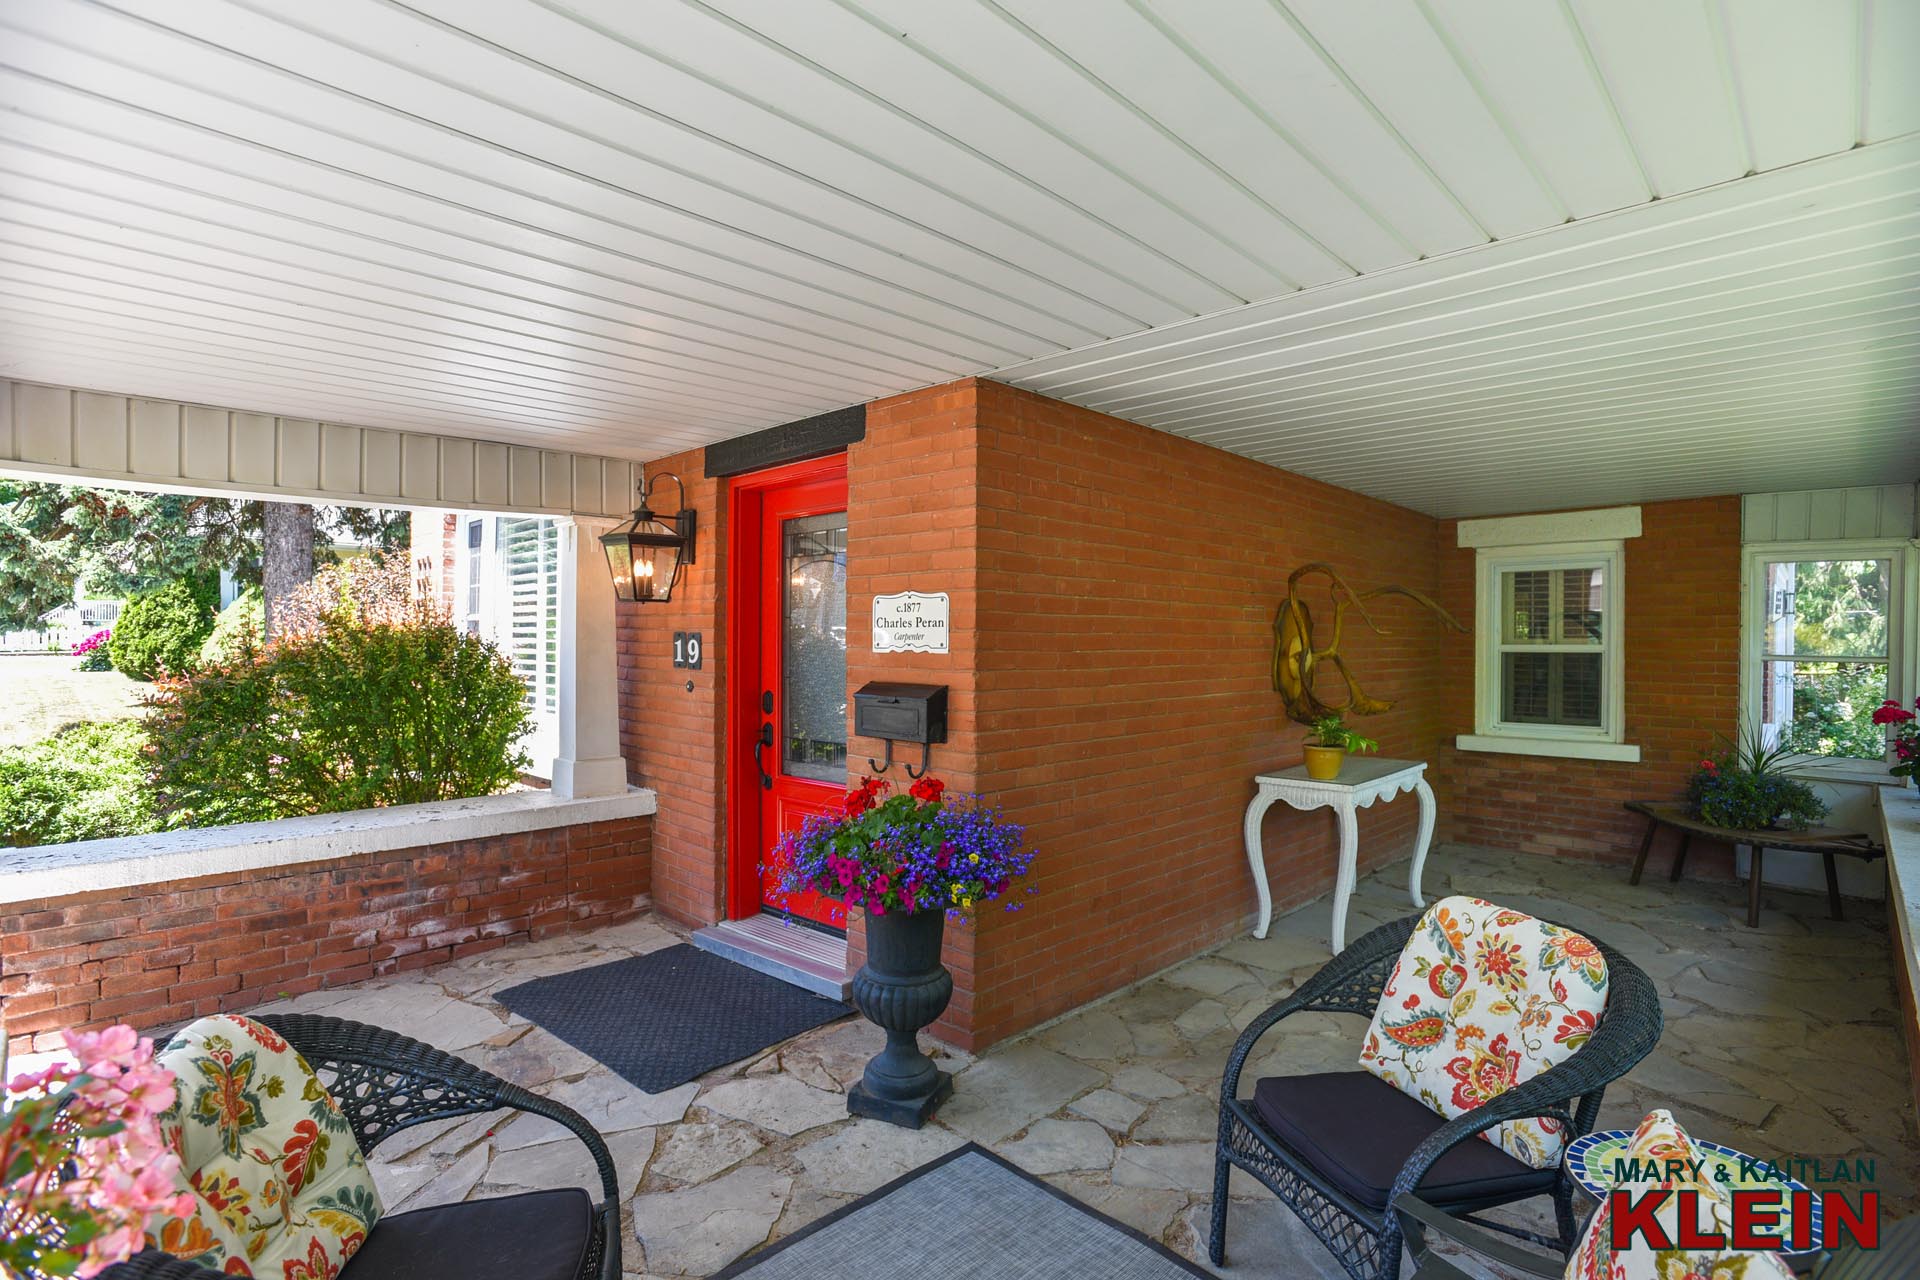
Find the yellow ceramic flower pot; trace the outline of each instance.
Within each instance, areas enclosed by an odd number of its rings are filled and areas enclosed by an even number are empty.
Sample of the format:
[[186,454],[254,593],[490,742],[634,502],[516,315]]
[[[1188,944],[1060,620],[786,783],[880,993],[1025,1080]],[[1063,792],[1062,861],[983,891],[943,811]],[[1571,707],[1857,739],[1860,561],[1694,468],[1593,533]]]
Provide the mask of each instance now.
[[1324,746],[1310,743],[1304,746],[1306,772],[1311,779],[1324,781],[1337,779],[1347,752],[1344,748]]

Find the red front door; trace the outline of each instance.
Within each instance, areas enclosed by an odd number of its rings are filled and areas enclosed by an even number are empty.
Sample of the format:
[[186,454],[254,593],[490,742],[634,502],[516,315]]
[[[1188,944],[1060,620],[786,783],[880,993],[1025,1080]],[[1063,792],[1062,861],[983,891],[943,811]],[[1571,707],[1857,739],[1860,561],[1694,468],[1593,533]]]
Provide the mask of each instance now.
[[785,869],[773,854],[777,839],[815,813],[838,812],[847,786],[847,704],[846,651],[847,487],[843,458],[797,465],[735,482],[736,551],[742,562],[734,580],[740,650],[734,724],[737,738],[752,754],[734,774],[758,803],[736,805],[734,813],[750,830],[737,832],[730,906],[735,917],[759,911],[791,912],[796,919],[835,930],[845,929],[845,906],[814,893],[786,894],[780,884]]

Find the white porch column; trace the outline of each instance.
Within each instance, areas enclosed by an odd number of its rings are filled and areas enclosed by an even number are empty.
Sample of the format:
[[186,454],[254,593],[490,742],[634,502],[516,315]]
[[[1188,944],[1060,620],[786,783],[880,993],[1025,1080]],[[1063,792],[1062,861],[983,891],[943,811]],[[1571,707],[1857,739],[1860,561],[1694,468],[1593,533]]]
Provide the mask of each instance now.
[[562,541],[560,564],[561,573],[558,744],[551,775],[552,792],[559,797],[587,797],[620,794],[627,788],[627,768],[619,750],[620,704],[617,670],[614,591],[598,538],[618,524],[617,520],[576,516],[558,520]]

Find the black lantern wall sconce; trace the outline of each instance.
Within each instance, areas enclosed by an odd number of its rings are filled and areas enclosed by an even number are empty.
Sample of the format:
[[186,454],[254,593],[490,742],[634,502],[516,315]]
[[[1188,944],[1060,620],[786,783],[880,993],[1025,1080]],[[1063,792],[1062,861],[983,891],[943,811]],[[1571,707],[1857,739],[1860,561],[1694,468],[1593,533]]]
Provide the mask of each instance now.
[[[686,506],[683,483],[676,474],[662,472],[650,477],[641,493],[641,502],[630,523],[600,537],[618,600],[633,603],[668,602],[685,566],[695,560],[696,511]],[[673,479],[679,492],[679,511],[669,519],[663,519],[650,508],[652,490],[663,479]]]

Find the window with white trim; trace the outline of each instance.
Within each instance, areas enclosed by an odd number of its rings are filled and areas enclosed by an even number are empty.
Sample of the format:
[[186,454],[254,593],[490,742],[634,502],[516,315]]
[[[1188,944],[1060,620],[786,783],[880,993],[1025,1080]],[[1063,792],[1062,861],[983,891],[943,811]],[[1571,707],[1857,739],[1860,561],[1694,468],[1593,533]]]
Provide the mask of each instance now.
[[1625,538],[1639,535],[1639,508],[1461,522],[1460,545],[1476,549],[1476,706],[1474,732],[1457,738],[1460,749],[1624,761],[1638,760],[1638,748],[1624,741],[1624,648],[1623,639]]
[[1743,711],[1746,723],[1758,726],[1768,745],[1787,748],[1802,771],[1877,781],[1884,780],[1885,732],[1871,722],[1872,713],[1889,696],[1909,706],[1912,698],[1912,551],[1902,539],[1748,545],[1743,577],[1745,619],[1742,670]]
[[532,730],[520,743],[531,759],[530,774],[546,777],[558,746],[559,677],[562,618],[560,588],[562,540],[558,523],[550,518],[462,514],[456,552],[456,620],[464,629],[492,640],[526,684]]
[[559,689],[560,618],[560,532],[555,520],[542,518],[500,518],[499,533],[503,599],[496,639],[528,687],[528,707],[536,722],[535,738],[540,738],[547,725],[557,725]]
[[460,583],[458,617],[462,628],[471,634],[478,634],[482,631],[486,615],[484,589],[486,581],[486,558],[483,554],[487,518],[475,516],[466,519],[464,527],[465,549],[461,571],[456,580]]

